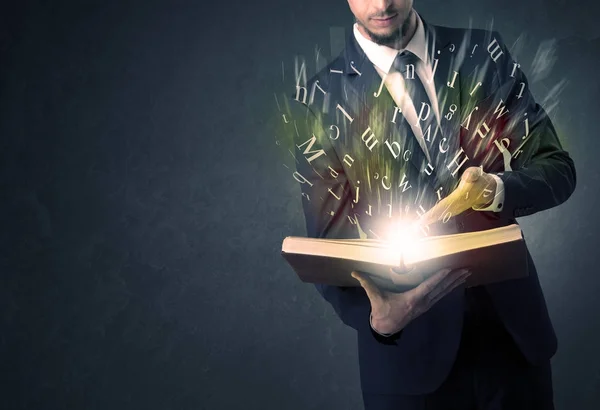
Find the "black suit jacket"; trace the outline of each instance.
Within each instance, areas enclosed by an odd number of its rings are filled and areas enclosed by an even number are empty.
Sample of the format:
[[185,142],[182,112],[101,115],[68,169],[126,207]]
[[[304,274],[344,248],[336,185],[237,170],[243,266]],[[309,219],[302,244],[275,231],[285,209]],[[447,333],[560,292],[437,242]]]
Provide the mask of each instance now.
[[[345,50],[306,83],[300,80],[283,109],[285,126],[294,139],[297,169],[293,177],[300,183],[308,237],[321,238],[358,238],[361,230],[370,238],[382,237],[396,219],[402,217],[415,218],[455,188],[463,171],[470,166],[482,166],[486,172],[497,173],[504,182],[505,202],[501,212],[469,211],[449,218],[432,228],[431,234],[476,231],[516,223],[515,218],[529,215],[556,206],[568,199],[575,187],[576,177],[573,161],[562,148],[551,121],[531,95],[525,75],[515,63],[498,33],[475,29],[469,30],[436,26],[425,23],[430,55],[435,67],[434,81],[441,120],[439,131],[430,133],[428,144],[445,152],[436,163],[430,164],[415,138],[408,132],[402,116],[395,112],[395,104],[385,87],[378,93],[381,79],[349,30]],[[463,287],[457,288],[424,314],[407,325],[394,343],[385,343],[373,334],[369,325],[370,303],[363,289],[316,285],[317,290],[332,306],[345,324],[357,330],[362,391],[374,393],[419,394],[434,391],[446,377],[454,361],[460,340],[465,300]],[[499,316],[527,359],[533,364],[548,359],[555,353],[557,344],[533,261],[528,253],[529,277],[485,286]]]

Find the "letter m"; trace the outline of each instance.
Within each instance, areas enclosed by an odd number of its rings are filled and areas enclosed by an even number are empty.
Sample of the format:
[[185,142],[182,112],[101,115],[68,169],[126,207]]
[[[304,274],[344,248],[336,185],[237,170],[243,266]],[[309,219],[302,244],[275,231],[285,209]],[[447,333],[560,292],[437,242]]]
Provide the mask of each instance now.
[[326,153],[323,149],[317,150],[311,150],[316,140],[316,138],[314,134],[313,134],[311,138],[309,139],[304,143],[300,145],[296,145],[298,149],[308,144],[308,146],[304,149],[303,153],[305,156],[313,154],[311,157],[307,157],[307,161],[310,163],[311,162],[315,159],[324,154]]

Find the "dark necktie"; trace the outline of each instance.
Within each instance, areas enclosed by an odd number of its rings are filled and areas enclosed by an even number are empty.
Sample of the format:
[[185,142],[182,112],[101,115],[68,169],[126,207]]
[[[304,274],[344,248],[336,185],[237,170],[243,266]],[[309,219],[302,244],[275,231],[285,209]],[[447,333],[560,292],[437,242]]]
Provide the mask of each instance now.
[[[405,50],[397,54],[392,66],[394,70],[401,73],[405,84],[405,88],[413,103],[418,119],[421,113],[424,115],[429,111],[427,119],[423,121],[419,120],[419,124],[425,139],[425,143],[427,147],[434,167],[439,166],[438,149],[436,148],[439,142],[436,135],[437,123],[433,106],[429,98],[423,83],[419,77],[416,68],[420,59],[413,53],[407,50]],[[410,126],[407,126],[407,133],[409,137],[416,138]],[[427,130],[431,125],[430,136],[424,136]]]

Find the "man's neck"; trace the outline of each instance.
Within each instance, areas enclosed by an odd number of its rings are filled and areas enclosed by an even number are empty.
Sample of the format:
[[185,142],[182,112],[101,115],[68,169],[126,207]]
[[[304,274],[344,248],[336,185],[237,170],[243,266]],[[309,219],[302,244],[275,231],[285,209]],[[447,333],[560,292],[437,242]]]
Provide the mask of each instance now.
[[[409,17],[405,24],[404,24],[398,29],[402,31],[401,37],[397,41],[387,44],[381,44],[397,50],[401,50],[405,48],[415,34],[417,26],[417,16],[415,10],[411,9]],[[363,36],[371,41],[376,42],[360,22],[357,26],[358,29]]]

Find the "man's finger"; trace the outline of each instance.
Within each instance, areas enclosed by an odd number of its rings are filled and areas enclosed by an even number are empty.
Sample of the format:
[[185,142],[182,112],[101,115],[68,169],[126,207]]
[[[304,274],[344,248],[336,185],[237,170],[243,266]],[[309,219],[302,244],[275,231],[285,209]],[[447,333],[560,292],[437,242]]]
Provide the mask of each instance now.
[[461,212],[458,205],[463,201],[462,194],[459,190],[455,190],[446,197],[444,198],[435,205],[419,219],[419,223],[423,225],[427,225],[435,223],[443,219],[445,215],[449,213],[454,216]]
[[483,170],[479,167],[470,167],[463,174],[459,186],[446,197],[441,200],[420,218],[418,222],[422,225],[428,225],[437,222],[447,216],[445,215],[455,216],[472,207],[479,199],[480,193],[476,192],[472,192],[475,188],[476,183],[483,175]]
[[361,286],[366,292],[368,297],[371,302],[382,299],[381,291],[374,283],[374,282],[359,272],[353,271],[351,274],[352,277],[358,280]]
[[464,282],[471,274],[471,272],[465,269],[462,269],[455,271],[445,277],[443,281],[437,286],[433,288],[429,294],[425,295],[424,299],[426,302],[428,308],[432,306],[441,298],[447,294],[453,289],[457,286]]
[[444,198],[443,200],[434,205],[431,209],[421,216],[418,222],[421,226],[426,226],[437,222],[442,216],[446,210],[449,206],[449,202],[445,200],[448,198]]
[[461,177],[461,182],[463,182],[472,183],[476,181],[482,176],[483,172],[482,168],[480,167],[468,167],[464,172]]
[[448,294],[452,292],[455,288],[465,283],[467,277],[471,275],[470,274],[466,274],[468,275],[462,276],[458,279],[457,279],[448,287],[438,294],[428,302],[428,308],[435,305],[438,301]]
[[438,222],[441,220],[445,220],[448,216],[453,217],[460,214],[471,207],[475,200],[475,196],[467,196],[466,191],[460,190],[457,189],[437,204],[420,218],[419,223],[427,225]]
[[443,269],[437,272],[429,278],[424,281],[414,288],[407,292],[411,295],[408,295],[419,299],[423,298],[426,295],[446,277],[453,269],[446,268],[448,269]]

